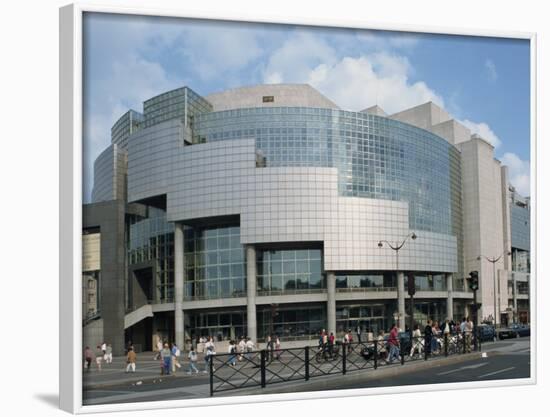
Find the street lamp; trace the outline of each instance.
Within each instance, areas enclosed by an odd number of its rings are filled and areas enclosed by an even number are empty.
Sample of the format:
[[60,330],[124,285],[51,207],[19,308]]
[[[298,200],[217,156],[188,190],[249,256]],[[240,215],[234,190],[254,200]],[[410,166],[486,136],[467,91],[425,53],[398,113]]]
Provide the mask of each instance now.
[[[399,279],[399,251],[405,244],[408,239],[416,240],[417,236],[413,231],[403,239],[400,244],[393,244],[385,240],[380,240],[378,243],[378,247],[381,248],[384,246],[384,242],[390,248],[395,251],[396,257],[396,278]],[[403,326],[404,329],[404,322],[401,324],[401,320],[405,318],[399,318],[399,327]],[[398,304],[399,302],[399,282],[398,284]]]
[[[512,252],[508,251],[504,251],[500,256],[496,257],[492,257],[490,258],[484,255],[478,255],[477,260],[484,258],[493,265],[493,279],[494,301],[494,319],[495,329],[497,326],[497,285],[495,265],[504,255],[510,256]],[[498,281],[498,295],[499,293],[498,302],[498,311],[500,315],[500,281]]]

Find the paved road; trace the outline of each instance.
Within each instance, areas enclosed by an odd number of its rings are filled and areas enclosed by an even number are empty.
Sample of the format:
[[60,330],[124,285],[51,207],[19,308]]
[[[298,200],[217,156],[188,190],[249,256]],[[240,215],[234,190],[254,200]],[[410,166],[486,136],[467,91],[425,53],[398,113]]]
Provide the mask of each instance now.
[[[407,363],[408,371],[381,378],[373,377],[378,371],[368,371],[369,378],[359,382],[356,377],[347,379],[340,376],[322,387],[316,388],[313,384],[300,381],[292,384],[292,392],[300,392],[318,390],[343,389],[428,384],[520,378],[528,378],[530,370],[530,337],[483,344],[483,350],[489,353],[489,358],[477,358],[452,364],[448,364],[446,359],[429,361],[434,364],[427,369],[415,370],[416,364]],[[181,371],[175,376],[159,376],[159,362],[153,361],[150,355],[141,355],[141,361],[137,374],[125,374],[119,370],[123,367],[123,363],[108,365],[101,373],[94,371],[85,376],[84,404],[101,404],[196,398],[204,398],[209,396],[209,375],[203,374],[189,376]],[[279,386],[288,388],[287,383],[274,385],[269,389],[270,393],[277,392]],[[258,388],[240,395],[268,393]],[[330,380],[331,376],[314,378],[309,381]],[[239,391],[229,391],[228,395],[239,395]],[[363,371],[358,371],[347,375],[358,375]],[[401,365],[395,365],[397,370]],[[224,395],[220,393],[215,396]]]
[[349,383],[349,384],[339,382],[338,385],[327,389],[345,389],[398,386],[428,384],[485,381],[507,379],[530,378],[530,353],[520,348],[521,352],[506,353],[491,355],[487,358],[481,358],[456,364],[443,366],[436,366],[430,369],[398,375],[385,379],[381,378],[367,381]]

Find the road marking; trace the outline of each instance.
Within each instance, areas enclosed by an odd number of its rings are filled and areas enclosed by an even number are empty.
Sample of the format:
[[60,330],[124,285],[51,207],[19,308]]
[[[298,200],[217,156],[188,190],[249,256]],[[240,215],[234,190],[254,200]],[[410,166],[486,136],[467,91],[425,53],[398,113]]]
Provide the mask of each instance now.
[[475,369],[484,366],[488,364],[488,362],[484,362],[484,363],[475,364],[461,367],[459,368],[448,371],[443,372],[441,373],[436,374],[440,376],[442,375],[445,375],[460,371],[468,369]]
[[511,367],[509,368],[508,368],[496,371],[482,375],[478,376],[478,378],[481,378],[494,375],[505,372],[515,369],[515,367]]

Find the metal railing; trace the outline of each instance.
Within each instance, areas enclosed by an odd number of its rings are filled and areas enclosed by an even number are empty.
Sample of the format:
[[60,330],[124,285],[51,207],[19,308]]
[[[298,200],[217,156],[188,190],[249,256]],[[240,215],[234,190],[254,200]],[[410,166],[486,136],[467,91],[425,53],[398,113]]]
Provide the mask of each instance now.
[[84,327],[93,321],[101,318],[101,311],[99,310],[95,310],[97,311],[87,313],[86,317],[83,318],[82,325]]
[[347,287],[343,288],[336,288],[336,292],[395,292],[397,291],[397,287]]
[[361,371],[372,372],[381,367],[402,365],[409,362],[472,352],[476,349],[481,350],[480,340],[471,334],[449,334],[414,337],[401,337],[397,344],[381,339],[357,343],[342,343],[338,342],[333,345],[317,346],[308,346],[297,348],[262,350],[243,353],[211,354],[208,360],[210,375],[210,397],[217,393],[238,389],[258,387],[264,388],[268,385],[300,380],[307,381],[311,378]]

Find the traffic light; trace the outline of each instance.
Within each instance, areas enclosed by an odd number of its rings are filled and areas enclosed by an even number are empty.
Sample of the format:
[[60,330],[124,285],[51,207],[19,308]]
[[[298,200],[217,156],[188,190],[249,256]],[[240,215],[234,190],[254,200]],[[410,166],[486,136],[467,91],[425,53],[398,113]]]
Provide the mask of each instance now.
[[473,291],[477,291],[479,287],[478,276],[478,271],[472,271],[468,274],[470,275],[469,282],[469,288]]
[[411,272],[410,271],[407,275],[408,280],[407,282],[408,292],[409,296],[413,296],[415,293],[415,278],[413,273]]

